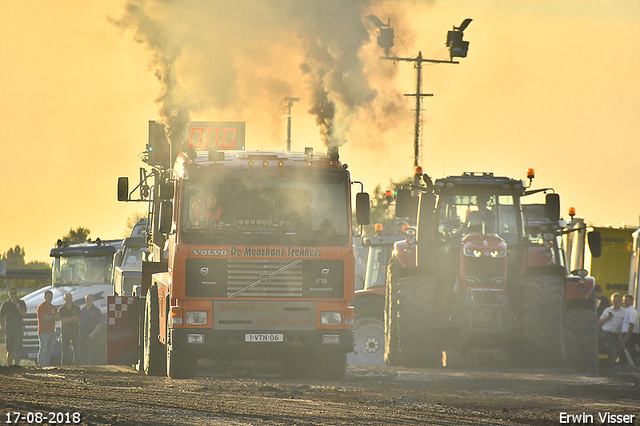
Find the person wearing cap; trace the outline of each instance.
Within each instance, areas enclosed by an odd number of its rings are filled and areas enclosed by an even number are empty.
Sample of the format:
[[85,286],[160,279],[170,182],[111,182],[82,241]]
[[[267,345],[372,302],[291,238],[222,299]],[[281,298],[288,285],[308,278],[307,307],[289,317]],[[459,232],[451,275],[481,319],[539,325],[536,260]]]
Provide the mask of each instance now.
[[0,308],[0,327],[6,336],[6,366],[14,365],[19,365],[21,357],[23,330],[23,319],[26,315],[26,305],[24,301],[17,298],[17,290],[13,288],[8,291],[10,299],[4,302]]

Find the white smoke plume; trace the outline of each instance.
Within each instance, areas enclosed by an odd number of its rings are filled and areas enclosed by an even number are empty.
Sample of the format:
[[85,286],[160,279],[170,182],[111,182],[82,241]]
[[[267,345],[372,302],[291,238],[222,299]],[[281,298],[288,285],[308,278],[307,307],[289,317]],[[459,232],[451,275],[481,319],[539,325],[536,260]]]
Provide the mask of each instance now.
[[[372,0],[249,0],[245,1],[211,0],[174,1],[166,0],[126,0],[122,16],[112,20],[115,25],[133,32],[135,41],[143,44],[151,53],[153,69],[161,85],[161,92],[157,100],[162,121],[166,124],[169,141],[180,143],[186,136],[186,128],[194,113],[214,111],[227,117],[205,117],[209,120],[261,118],[269,117],[275,124],[281,112],[277,106],[287,95],[300,97],[307,111],[314,116],[320,135],[327,147],[337,147],[346,143],[353,122],[364,117],[379,130],[402,122],[398,114],[407,114],[407,105],[400,94],[373,89],[365,68],[364,56],[370,55],[369,63],[378,68],[381,51],[370,37],[365,19],[381,2]],[[390,81],[396,73],[377,73],[377,79]],[[399,7],[400,2],[391,2]]]

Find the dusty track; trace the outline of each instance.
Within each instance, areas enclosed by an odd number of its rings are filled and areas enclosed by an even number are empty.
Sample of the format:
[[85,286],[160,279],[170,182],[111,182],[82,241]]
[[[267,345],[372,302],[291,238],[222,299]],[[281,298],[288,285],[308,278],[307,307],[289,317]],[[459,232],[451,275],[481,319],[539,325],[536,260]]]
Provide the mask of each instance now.
[[97,366],[93,367],[0,367],[0,422],[7,422],[7,411],[30,412],[81,412],[83,425],[332,425],[505,425],[510,424],[559,425],[561,412],[577,415],[584,413],[594,416],[595,424],[600,424],[598,413],[634,415],[634,424],[640,424],[640,373],[629,371],[594,372],[585,376],[558,370],[475,370],[372,368],[350,368],[347,379],[341,382],[298,381],[284,380],[272,374],[243,379],[237,374],[203,374],[191,380],[172,380],[162,377],[146,377],[127,367]]

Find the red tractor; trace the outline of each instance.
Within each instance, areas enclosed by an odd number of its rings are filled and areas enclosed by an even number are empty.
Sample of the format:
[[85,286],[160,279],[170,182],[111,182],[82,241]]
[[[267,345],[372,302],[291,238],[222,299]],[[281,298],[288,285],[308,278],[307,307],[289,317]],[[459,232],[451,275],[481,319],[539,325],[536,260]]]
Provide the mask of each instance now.
[[[424,185],[413,188],[420,193],[417,199],[408,191],[399,191],[397,204],[398,216],[409,216],[417,203],[417,236],[414,241],[397,243],[390,263],[385,311],[385,359],[388,364],[413,367],[451,365],[467,365],[489,360],[502,363],[509,359],[531,366],[560,366],[566,358],[567,324],[570,305],[567,301],[568,289],[576,285],[585,290],[579,294],[592,302],[593,283],[582,277],[568,278],[560,237],[564,228],[559,216],[559,196],[553,192],[546,195],[546,202],[529,215],[520,200],[524,196],[551,189],[529,190],[523,181],[495,176],[491,173],[465,173],[436,180],[435,185],[427,175],[423,176]],[[529,186],[534,174],[531,169]]]

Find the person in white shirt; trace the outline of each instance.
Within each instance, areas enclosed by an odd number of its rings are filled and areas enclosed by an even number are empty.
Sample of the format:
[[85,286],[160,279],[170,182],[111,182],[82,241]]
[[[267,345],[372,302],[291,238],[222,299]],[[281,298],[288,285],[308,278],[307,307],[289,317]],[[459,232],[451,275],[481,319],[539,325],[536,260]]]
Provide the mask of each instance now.
[[626,311],[621,331],[621,336],[620,341],[621,345],[627,349],[631,357],[635,363],[636,355],[636,344],[640,342],[640,333],[639,316],[637,310],[633,305],[634,299],[632,295],[626,294],[624,297],[624,304]]
[[620,294],[616,292],[611,295],[612,305],[604,310],[598,322],[598,326],[602,332],[601,335],[603,339],[606,350],[607,348],[608,363],[611,367],[616,361],[620,353],[620,341],[623,323],[626,312],[626,309],[622,307],[622,298]]

